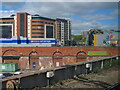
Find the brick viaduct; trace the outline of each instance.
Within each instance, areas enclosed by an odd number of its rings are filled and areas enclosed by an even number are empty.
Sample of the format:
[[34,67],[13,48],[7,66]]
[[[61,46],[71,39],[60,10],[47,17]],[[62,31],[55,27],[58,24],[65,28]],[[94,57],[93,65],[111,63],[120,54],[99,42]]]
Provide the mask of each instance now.
[[120,47],[2,47],[2,50],[0,54],[0,63],[18,63],[20,69],[28,69],[37,68],[37,69],[42,67],[45,68],[60,66],[62,65],[75,63],[78,62],[86,60],[97,59],[104,56],[96,56],[98,57],[88,55],[88,51],[106,51],[107,53],[104,57],[120,55],[119,51]]

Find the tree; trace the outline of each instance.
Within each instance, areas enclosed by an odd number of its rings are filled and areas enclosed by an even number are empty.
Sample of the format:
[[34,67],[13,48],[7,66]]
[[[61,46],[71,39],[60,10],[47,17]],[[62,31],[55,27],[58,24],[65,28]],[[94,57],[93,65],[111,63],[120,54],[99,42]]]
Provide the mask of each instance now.
[[74,41],[78,41],[82,40],[83,35],[72,35],[72,37]]

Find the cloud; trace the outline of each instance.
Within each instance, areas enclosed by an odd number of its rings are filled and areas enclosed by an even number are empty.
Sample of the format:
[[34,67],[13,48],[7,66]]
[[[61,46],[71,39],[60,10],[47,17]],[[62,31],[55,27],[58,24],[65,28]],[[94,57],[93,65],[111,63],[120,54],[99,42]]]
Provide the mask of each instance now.
[[25,2],[27,0],[1,0],[1,2]]
[[[14,3],[10,2],[12,3],[5,3],[1,4],[6,8],[10,8],[11,10],[17,6],[18,6],[14,12],[3,12],[4,17],[5,16],[10,15],[19,11],[22,12],[27,12],[33,15],[35,14],[39,14],[39,15],[53,18],[60,17],[67,18],[71,18],[72,20],[72,33],[75,34],[79,34],[80,32],[80,30],[89,30],[90,28],[94,28],[109,29],[113,29],[117,28],[117,25],[105,25],[97,21],[98,20],[112,20],[116,19],[118,7],[117,4],[118,6],[117,2],[36,2],[24,2],[19,3],[13,2]],[[103,10],[105,9],[109,9],[114,11],[109,15],[109,16],[102,13],[100,14],[90,14],[96,12],[98,10]],[[91,21],[77,20],[73,18],[70,17],[72,16],[76,16],[76,15],[81,17],[82,18],[87,20],[91,20]],[[65,0],[61,0],[63,1]]]
[[[80,16],[83,18],[87,20],[115,20],[117,18],[115,17],[102,14],[98,14],[96,15],[90,15]],[[117,16],[117,15],[116,14],[116,16]]]
[[[10,7],[8,8],[18,6],[20,7],[19,9],[22,11],[27,11],[29,13],[33,13],[35,12],[39,14],[43,14],[45,15],[47,14],[49,16],[54,16],[52,15],[58,16],[56,15],[67,16],[77,14],[82,15],[90,13],[100,9],[116,9],[118,8],[116,3],[114,2],[115,3],[111,2],[98,2],[100,3],[96,2],[76,2],[78,3],[74,2],[36,2],[38,3],[34,2],[25,2],[24,4],[22,3],[15,2],[11,3],[3,3],[4,8],[5,7]],[[22,7],[19,6],[22,4],[23,4]]]
[[[0,0],[3,2],[24,2],[22,1],[29,2],[73,2],[73,0]],[[119,0],[86,0],[88,1],[82,0],[74,0],[74,2],[119,2]]]
[[10,17],[10,15],[18,13],[14,10],[3,10],[5,11],[1,10],[0,11],[0,17],[4,18],[5,17]]
[[3,8],[7,9],[8,10],[20,8],[26,3],[24,2],[2,2],[2,4],[1,4]]
[[108,30],[115,29],[113,30],[118,30],[118,24],[112,24],[106,25],[94,20],[90,21],[84,21],[76,20],[72,20],[72,22],[74,22],[72,26],[72,34],[80,34],[81,32],[82,31],[92,29],[99,29]]

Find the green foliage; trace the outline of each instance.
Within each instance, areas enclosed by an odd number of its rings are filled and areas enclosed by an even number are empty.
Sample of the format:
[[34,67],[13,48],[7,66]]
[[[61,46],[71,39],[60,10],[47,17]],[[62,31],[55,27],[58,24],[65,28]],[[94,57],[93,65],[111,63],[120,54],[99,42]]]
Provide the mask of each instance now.
[[74,41],[78,41],[82,40],[83,35],[72,35],[72,37]]
[[110,46],[115,47],[117,45],[113,44],[110,44]]
[[106,69],[110,68],[111,67],[116,65],[116,63],[117,65],[119,60],[114,59],[110,61],[106,61],[104,64],[103,68]]
[[93,69],[93,73],[98,73],[100,70],[101,72],[101,68],[99,67],[97,67]]
[[107,60],[104,64],[103,68],[106,69],[108,69],[110,66],[110,62],[108,61]]
[[114,66],[119,63],[120,63],[120,62],[119,58],[118,60],[114,59],[106,61],[105,61],[103,65],[103,68],[99,67],[97,67],[93,69],[93,73],[97,73],[101,71],[101,70],[108,69],[113,66]]

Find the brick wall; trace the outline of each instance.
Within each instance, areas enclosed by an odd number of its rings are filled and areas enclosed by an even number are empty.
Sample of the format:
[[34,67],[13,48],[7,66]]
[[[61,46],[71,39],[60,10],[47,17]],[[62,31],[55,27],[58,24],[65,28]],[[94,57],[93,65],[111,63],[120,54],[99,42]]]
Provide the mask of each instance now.
[[[39,55],[45,56],[49,56],[53,55],[54,52],[59,51],[65,56],[68,55],[68,56],[72,55],[76,55],[79,51],[83,51],[87,53],[87,51],[107,51],[107,55],[110,56],[112,55],[113,56],[120,54],[118,51],[120,50],[120,47],[2,47],[2,53],[4,53],[7,49],[8,51],[11,50],[17,51],[15,52],[21,54],[25,56],[29,56],[29,55],[32,51],[36,51],[38,54]],[[13,52],[9,53],[11,52],[8,53],[10,54]],[[14,53],[13,54],[14,56]]]
[[[78,62],[89,60],[96,59],[98,59],[102,56],[96,57],[90,57],[87,55],[88,51],[106,51],[107,53],[107,55],[104,55],[104,57],[109,56],[114,56],[119,54],[120,56],[119,50],[120,48],[118,47],[2,47],[2,55],[0,56],[20,56],[19,63],[20,66],[18,66],[22,69],[25,69],[32,68],[32,63],[35,62],[36,64],[36,68],[40,68],[42,67],[46,68],[56,66],[75,63]],[[84,51],[86,54],[86,59],[82,57],[81,59],[76,57],[77,54],[78,56],[78,52],[81,52],[79,51]],[[29,61],[31,60],[29,56],[30,56],[32,52],[37,52],[36,57],[38,57],[37,60],[35,60]],[[56,52],[60,52],[61,54],[61,58],[57,59],[56,58],[54,59],[53,57]],[[2,60],[4,59],[0,59],[0,62],[4,61]],[[25,58],[26,57],[28,58]]]

